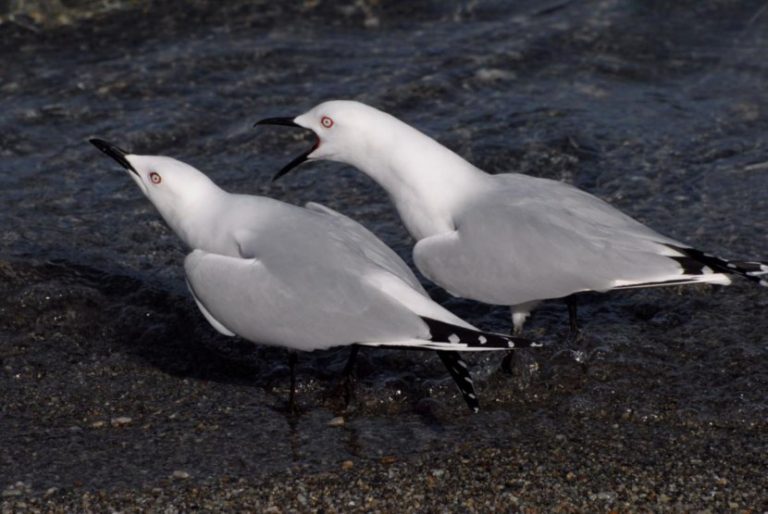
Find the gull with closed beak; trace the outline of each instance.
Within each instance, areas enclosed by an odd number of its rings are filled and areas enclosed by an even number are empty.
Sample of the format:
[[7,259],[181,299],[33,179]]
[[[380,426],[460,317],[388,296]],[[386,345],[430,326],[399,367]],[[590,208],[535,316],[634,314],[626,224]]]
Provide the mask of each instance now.
[[[240,337],[256,343],[279,346],[290,350],[311,351],[346,345],[384,347],[436,350],[471,408],[476,411],[479,404],[467,366],[455,351],[483,351],[538,346],[528,339],[481,331],[432,301],[410,269],[388,246],[357,222],[322,205],[311,203],[304,208],[260,196],[227,193],[194,167],[169,157],[131,154],[101,139],[90,139],[92,144],[119,163],[191,251],[183,262],[189,289],[204,318],[221,334]],[[293,369],[295,354],[291,353],[291,394],[289,403],[293,406],[295,383]]]

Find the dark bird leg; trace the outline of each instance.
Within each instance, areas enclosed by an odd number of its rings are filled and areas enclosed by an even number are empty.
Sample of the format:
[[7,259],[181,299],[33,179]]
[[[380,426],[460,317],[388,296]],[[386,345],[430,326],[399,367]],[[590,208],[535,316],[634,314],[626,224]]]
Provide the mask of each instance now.
[[577,311],[578,303],[575,295],[571,295],[565,298],[565,301],[568,308],[569,320],[569,340],[576,340],[581,338],[581,330],[578,323],[578,318]]
[[501,364],[501,368],[504,372],[509,374],[513,374],[513,366],[512,362],[515,355],[515,351],[508,351],[502,360]]
[[291,351],[289,353],[290,386],[289,399],[288,405],[290,412],[294,414],[297,412],[295,401],[295,391],[296,387],[295,370],[297,360],[297,356],[295,352]]
[[585,366],[588,353],[587,354],[586,342],[578,322],[577,311],[577,302],[576,295],[570,295],[564,299],[568,308],[569,318],[569,332],[566,341],[566,346],[565,351],[571,354],[575,361]]
[[345,406],[349,405],[350,402],[354,395],[354,382],[353,371],[356,363],[356,359],[359,351],[359,345],[352,345],[348,359],[343,371],[344,379],[344,392]]

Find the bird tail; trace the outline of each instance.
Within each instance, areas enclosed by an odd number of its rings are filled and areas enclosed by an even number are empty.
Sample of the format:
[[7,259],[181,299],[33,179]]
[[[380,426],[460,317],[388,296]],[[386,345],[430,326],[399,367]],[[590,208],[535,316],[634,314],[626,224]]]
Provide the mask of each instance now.
[[445,344],[444,349],[448,350],[469,351],[498,350],[504,350],[541,347],[541,343],[522,337],[470,329],[425,317],[421,317],[430,330],[430,341]]
[[768,262],[750,261],[729,261],[728,265],[732,267],[734,273],[738,274],[750,280],[755,282],[764,287],[768,287]]
[[357,343],[365,346],[382,347],[395,347],[411,349],[420,349],[454,351],[496,351],[543,347],[542,343],[521,337],[477,330],[456,325],[421,316],[422,321],[427,325],[430,335],[426,338],[420,338],[384,341],[372,341]]
[[453,378],[470,410],[477,413],[479,409],[479,401],[474,389],[474,385],[467,365],[461,358],[457,352],[466,351],[495,351],[541,347],[541,343],[521,337],[482,331],[464,327],[422,316],[422,320],[427,326],[430,333],[429,338],[391,341],[382,341],[358,343],[367,346],[380,346],[426,350],[435,350]]
[[682,254],[682,257],[671,257],[679,261],[686,273],[695,274],[699,274],[706,273],[706,268],[716,273],[721,273],[741,276],[762,286],[768,287],[768,262],[754,261],[730,261],[690,248],[684,248],[667,245]]

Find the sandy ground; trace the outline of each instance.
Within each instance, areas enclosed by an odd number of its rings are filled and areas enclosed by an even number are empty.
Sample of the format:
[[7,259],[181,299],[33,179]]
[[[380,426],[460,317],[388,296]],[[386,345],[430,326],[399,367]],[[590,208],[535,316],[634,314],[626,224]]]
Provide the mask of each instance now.
[[[605,511],[768,512],[768,292],[741,281],[728,288],[697,287],[586,296],[580,305],[584,358],[578,363],[565,345],[566,312],[562,303],[550,302],[537,311],[527,330],[548,347],[516,355],[512,375],[500,370],[500,356],[469,356],[484,409],[475,416],[468,412],[436,357],[428,353],[361,351],[355,400],[345,408],[336,389],[346,349],[302,355],[298,366],[300,414],[288,414],[286,352],[219,336],[204,322],[185,290],[180,264],[185,252],[128,179],[85,141],[95,134],[134,148],[182,157],[213,173],[229,190],[268,194],[290,202],[321,201],[359,218],[408,259],[411,244],[382,192],[351,170],[322,164],[270,188],[268,178],[302,143],[285,132],[252,130],[253,120],[296,111],[329,96],[354,96],[394,111],[490,171],[516,170],[576,183],[663,231],[724,256],[759,257],[768,254],[766,39],[760,2],[621,2],[601,1],[540,6],[537,2],[450,7],[416,1],[407,8],[360,3],[342,10],[321,2],[281,8],[270,2],[167,2],[153,8],[143,1],[93,17],[79,12],[22,15],[0,25],[0,153],[0,244],[0,512],[297,512],[594,512]],[[433,296],[473,323],[495,330],[508,330],[508,311],[454,299],[432,286]]]

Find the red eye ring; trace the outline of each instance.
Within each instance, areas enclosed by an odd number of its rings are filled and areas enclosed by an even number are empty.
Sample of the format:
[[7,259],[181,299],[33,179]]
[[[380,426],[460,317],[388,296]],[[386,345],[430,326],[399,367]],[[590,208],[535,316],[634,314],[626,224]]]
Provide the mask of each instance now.
[[324,115],[321,119],[321,123],[323,127],[327,128],[331,128],[334,124],[333,120],[329,117]]
[[156,185],[161,183],[162,179],[160,175],[157,173],[153,171],[154,172],[150,172],[149,177],[151,182]]

